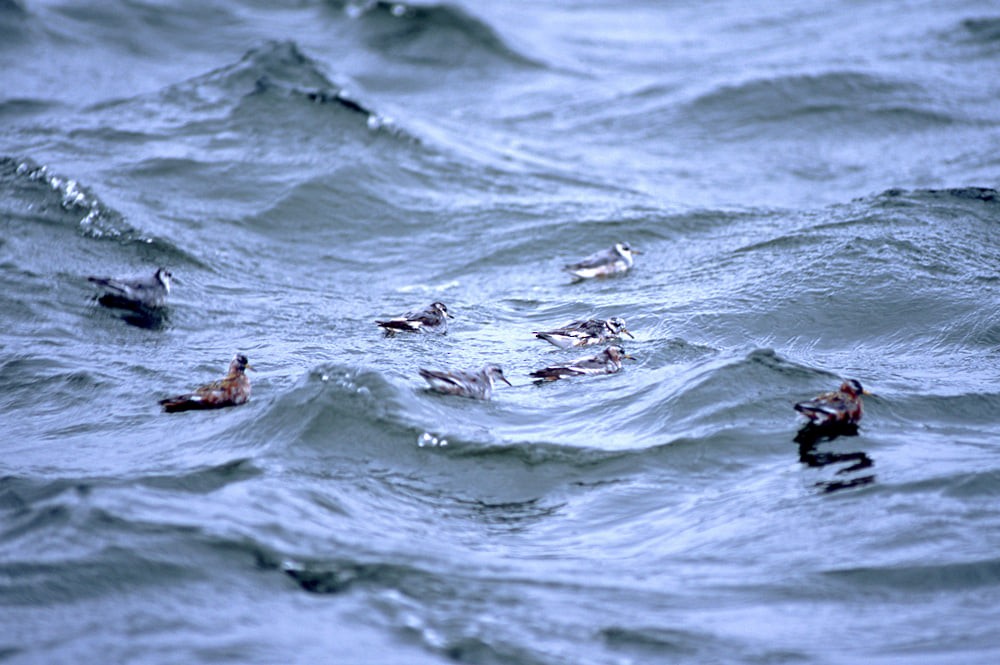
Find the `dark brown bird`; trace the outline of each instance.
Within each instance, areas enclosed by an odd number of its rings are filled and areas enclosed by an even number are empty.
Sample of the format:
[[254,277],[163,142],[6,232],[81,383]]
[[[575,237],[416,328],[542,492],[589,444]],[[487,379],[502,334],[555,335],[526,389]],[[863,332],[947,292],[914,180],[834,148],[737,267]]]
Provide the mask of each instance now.
[[193,392],[164,399],[159,402],[166,412],[177,412],[191,410],[213,409],[239,405],[246,403],[249,399],[251,394],[251,383],[244,371],[254,369],[249,364],[247,356],[237,353],[231,362],[227,376],[222,379],[200,387]]
[[856,379],[844,380],[838,391],[824,393],[810,400],[800,402],[794,405],[795,409],[809,419],[811,424],[816,426],[857,425],[863,414],[862,395],[870,395]]

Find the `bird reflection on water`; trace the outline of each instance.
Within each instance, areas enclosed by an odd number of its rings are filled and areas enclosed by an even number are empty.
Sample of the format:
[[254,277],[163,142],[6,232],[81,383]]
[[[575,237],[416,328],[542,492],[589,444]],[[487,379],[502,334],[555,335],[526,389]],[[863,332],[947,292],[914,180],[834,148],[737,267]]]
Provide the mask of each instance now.
[[[858,436],[858,428],[856,424],[817,425],[810,423],[800,429],[794,439],[799,447],[799,461],[806,466],[817,468],[838,464],[847,464],[835,472],[838,477],[872,468],[875,462],[867,453],[860,451],[843,453],[823,451],[818,450],[819,444],[832,441],[842,436]],[[873,474],[861,475],[847,479],[817,482],[816,486],[828,493],[872,484],[877,477]]]

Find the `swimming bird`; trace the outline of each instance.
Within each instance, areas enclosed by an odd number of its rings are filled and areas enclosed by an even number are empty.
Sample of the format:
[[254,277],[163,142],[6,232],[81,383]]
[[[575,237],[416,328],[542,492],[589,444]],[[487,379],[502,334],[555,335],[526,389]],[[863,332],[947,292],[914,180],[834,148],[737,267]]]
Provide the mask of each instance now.
[[134,310],[141,309],[155,309],[163,306],[170,291],[172,274],[165,268],[159,267],[151,277],[122,279],[89,276],[87,280],[104,288],[105,292],[97,300],[103,305],[109,307]]
[[634,264],[634,255],[642,252],[632,248],[625,242],[619,242],[610,248],[593,254],[578,262],[565,265],[564,269],[580,279],[611,275],[628,271]]
[[485,366],[476,372],[458,371],[442,371],[420,368],[419,373],[429,384],[431,389],[440,393],[472,398],[482,400],[490,399],[494,386],[494,380],[500,380],[508,385],[512,385],[504,375],[502,370],[498,365],[490,364]]
[[536,383],[557,380],[564,377],[591,375],[611,374],[619,372],[622,368],[622,359],[635,359],[632,355],[627,355],[621,346],[614,345],[608,347],[597,355],[578,359],[564,365],[555,365],[531,372],[530,376],[536,379]]
[[383,329],[388,337],[399,331],[412,332],[435,332],[441,334],[447,333],[447,318],[455,318],[448,311],[447,307],[442,302],[434,302],[422,310],[408,312],[404,315],[385,320],[376,320],[375,323]]
[[606,320],[594,319],[573,321],[565,326],[551,331],[543,332],[533,332],[536,338],[542,339],[560,348],[564,349],[576,346],[585,346],[597,344],[619,339],[624,334],[634,339],[632,333],[628,331],[624,320],[618,316]]
[[249,363],[247,356],[238,352],[231,361],[227,376],[222,379],[200,387],[193,392],[164,399],[159,402],[167,412],[177,412],[191,410],[212,409],[240,405],[245,403],[249,400],[251,393],[250,378],[246,376],[245,371],[254,369]]
[[854,379],[849,379],[844,381],[838,390],[821,394],[811,400],[803,401],[794,405],[794,409],[808,418],[811,425],[820,426],[832,426],[855,425],[859,422],[863,414],[861,395],[872,395],[863,388],[860,382]]

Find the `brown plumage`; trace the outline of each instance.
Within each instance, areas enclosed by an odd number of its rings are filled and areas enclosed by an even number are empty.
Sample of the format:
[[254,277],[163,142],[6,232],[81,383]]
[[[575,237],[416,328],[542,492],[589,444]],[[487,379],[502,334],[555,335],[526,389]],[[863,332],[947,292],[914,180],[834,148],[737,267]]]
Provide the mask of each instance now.
[[221,408],[243,404],[249,400],[251,392],[250,380],[244,372],[248,369],[252,369],[246,356],[242,354],[236,354],[231,362],[227,376],[222,379],[200,387],[193,392],[164,399],[159,402],[166,412],[174,412]]
[[812,399],[795,404],[794,408],[809,419],[812,424],[818,426],[857,425],[863,414],[862,395],[870,395],[856,379],[844,380],[838,391],[824,393]]

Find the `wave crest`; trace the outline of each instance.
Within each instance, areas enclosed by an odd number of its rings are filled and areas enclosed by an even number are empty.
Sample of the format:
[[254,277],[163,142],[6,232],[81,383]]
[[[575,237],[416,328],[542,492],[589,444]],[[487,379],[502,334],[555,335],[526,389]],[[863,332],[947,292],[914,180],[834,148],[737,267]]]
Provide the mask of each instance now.
[[[76,179],[57,174],[45,165],[40,165],[27,158],[22,159],[8,156],[0,158],[0,188],[10,191],[15,195],[6,197],[20,199],[28,209],[46,211],[46,219],[64,221],[75,224],[85,235],[96,238],[128,238],[137,236],[135,229],[126,224],[121,214],[104,204],[91,190]],[[48,213],[59,211],[54,215]]]

